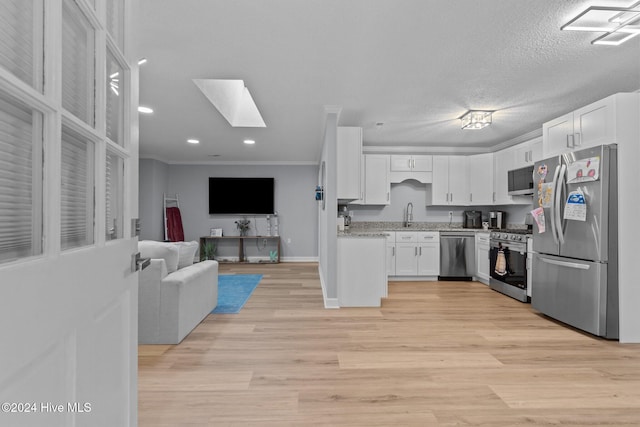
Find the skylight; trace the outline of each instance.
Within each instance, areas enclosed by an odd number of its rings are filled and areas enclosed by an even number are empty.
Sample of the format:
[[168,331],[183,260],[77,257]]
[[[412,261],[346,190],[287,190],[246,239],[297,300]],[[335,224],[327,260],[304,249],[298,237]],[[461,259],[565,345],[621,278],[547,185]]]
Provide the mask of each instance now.
[[243,80],[219,79],[193,79],[193,81],[208,99],[218,110],[229,123],[233,127],[267,127],[250,93]]

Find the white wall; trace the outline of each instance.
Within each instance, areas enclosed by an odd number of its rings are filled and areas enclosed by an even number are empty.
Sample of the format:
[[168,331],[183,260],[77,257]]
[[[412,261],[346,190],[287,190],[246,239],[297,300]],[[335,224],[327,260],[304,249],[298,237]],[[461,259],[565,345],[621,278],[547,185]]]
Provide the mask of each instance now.
[[449,212],[453,211],[453,218],[452,223],[457,224],[462,223],[463,210],[479,210],[483,212],[483,218],[486,218],[490,210],[499,210],[507,212],[507,224],[524,224],[525,214],[531,210],[531,205],[487,206],[426,206],[426,185],[414,180],[408,180],[401,183],[391,185],[390,205],[382,206],[372,206],[348,205],[348,209],[354,213],[352,221],[374,221],[397,222],[404,220],[407,205],[410,201],[413,205],[413,222],[449,222]]
[[[328,113],[326,120],[324,142],[319,169],[317,173],[318,181],[325,188],[325,204],[324,209],[320,203],[318,207],[319,270],[326,307],[338,307],[337,290],[337,173],[337,113]],[[323,162],[325,166],[325,183],[321,179]]]
[[140,228],[140,240],[151,240],[162,241],[164,237],[163,194],[167,191],[169,179],[169,165],[163,162],[151,159],[141,159],[139,163],[139,206]]

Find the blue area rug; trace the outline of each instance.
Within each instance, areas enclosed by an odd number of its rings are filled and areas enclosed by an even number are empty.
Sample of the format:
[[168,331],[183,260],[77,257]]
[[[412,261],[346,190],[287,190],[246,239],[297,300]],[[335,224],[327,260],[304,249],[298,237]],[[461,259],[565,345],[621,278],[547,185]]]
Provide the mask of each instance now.
[[239,312],[261,280],[262,274],[237,274],[233,275],[218,275],[218,303],[216,307],[211,313],[214,314],[234,314]]

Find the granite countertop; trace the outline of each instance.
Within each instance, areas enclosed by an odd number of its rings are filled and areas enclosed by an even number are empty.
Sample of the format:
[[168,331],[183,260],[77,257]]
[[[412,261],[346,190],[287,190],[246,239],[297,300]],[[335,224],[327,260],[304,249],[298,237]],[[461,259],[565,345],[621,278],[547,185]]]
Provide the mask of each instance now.
[[[338,236],[351,237],[370,237],[385,236],[384,231],[435,231],[439,232],[444,231],[453,232],[457,231],[461,232],[488,233],[493,230],[463,228],[461,223],[440,223],[418,222],[414,223],[409,227],[405,227],[402,222],[352,222],[348,230],[338,232]],[[508,224],[508,227],[513,229],[526,228],[526,226],[521,224]]]

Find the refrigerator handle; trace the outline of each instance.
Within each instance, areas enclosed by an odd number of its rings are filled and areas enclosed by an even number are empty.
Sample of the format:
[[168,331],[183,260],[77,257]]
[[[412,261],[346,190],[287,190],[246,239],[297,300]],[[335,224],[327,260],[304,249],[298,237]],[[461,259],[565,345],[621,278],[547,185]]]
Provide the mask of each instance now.
[[562,192],[565,186],[565,177],[567,165],[563,164],[560,168],[559,176],[557,180],[556,188],[555,201],[555,206],[554,219],[556,223],[556,228],[558,237],[560,244],[564,244],[564,234],[562,228],[562,224],[563,220],[561,216]]
[[542,262],[563,267],[565,267],[584,270],[587,270],[591,267],[587,264],[583,264],[575,262],[569,262],[546,258],[541,256],[540,259]]
[[[557,198],[553,197],[551,202],[549,224],[550,222],[552,236],[556,245],[559,244],[558,236],[556,230],[556,223],[555,219],[556,211],[556,199]],[[553,179],[552,184],[553,191],[557,193],[558,180],[560,169],[560,165],[558,165],[555,170]]]

